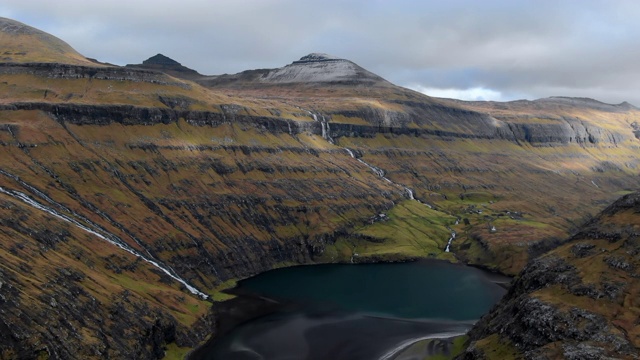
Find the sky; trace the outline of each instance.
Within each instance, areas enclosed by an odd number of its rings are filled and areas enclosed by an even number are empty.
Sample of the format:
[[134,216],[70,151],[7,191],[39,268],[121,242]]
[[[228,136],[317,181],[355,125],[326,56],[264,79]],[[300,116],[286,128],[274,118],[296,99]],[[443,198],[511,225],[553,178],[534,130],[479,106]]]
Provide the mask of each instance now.
[[203,74],[236,73],[248,69],[281,67],[311,52],[322,52],[350,60],[396,84],[434,96],[473,100],[489,100],[502,101],[560,96],[590,97],[608,103],[629,102],[640,107],[640,2],[621,0],[594,1],[588,0],[521,1],[515,0],[458,0],[438,1],[416,0],[146,0],[1,0],[0,16],[20,21],[61,38],[85,56],[120,65],[139,63],[159,52]]

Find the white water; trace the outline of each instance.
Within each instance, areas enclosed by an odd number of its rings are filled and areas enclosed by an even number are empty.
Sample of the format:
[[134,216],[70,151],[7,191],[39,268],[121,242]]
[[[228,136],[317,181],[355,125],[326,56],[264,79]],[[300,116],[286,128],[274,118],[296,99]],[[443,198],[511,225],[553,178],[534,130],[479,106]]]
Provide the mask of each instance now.
[[[21,192],[0,187],[0,192],[19,200],[35,208],[45,212],[53,216],[69,223],[105,241],[122,249],[152,265],[183,285],[193,294],[200,296],[205,300],[209,296],[198,290],[157,262],[142,255],[133,249],[115,235],[108,233],[104,235],[95,230],[84,225],[72,217],[59,213],[54,209],[44,205],[32,199],[27,195]],[[39,197],[41,194],[45,199],[53,204],[55,202],[40,192],[38,192]],[[65,208],[61,204],[60,208]]]
[[330,143],[335,145],[334,141],[330,135],[330,127],[329,123],[323,115],[320,115],[320,120],[317,115],[312,112],[308,110],[306,110],[312,117],[313,118],[315,122],[320,122],[321,126],[321,130],[322,138],[329,142]]
[[371,170],[378,176],[382,178],[388,182],[390,182],[392,181],[385,177],[385,171],[368,163],[359,158],[356,159],[356,160],[368,167]]
[[343,148],[351,157],[355,159],[356,158],[354,153],[351,149],[344,147],[346,148]]
[[446,252],[450,252],[450,247],[452,243],[452,242],[456,237],[456,232],[451,230],[451,229],[448,230],[452,231],[451,234],[451,235],[446,246],[445,251]]
[[407,194],[409,199],[412,200],[416,200],[414,196],[414,194],[413,190],[405,186],[404,187],[404,188]]
[[[342,147],[348,154],[348,155],[369,168],[373,172],[382,179],[395,186],[403,189],[406,196],[409,200],[417,201],[417,202],[426,206],[430,209],[435,208],[431,205],[423,202],[415,198],[415,192],[410,188],[401,184],[394,182],[385,176],[386,175],[383,169],[377,167],[370,164],[359,158],[355,155],[354,151],[346,147]],[[305,111],[310,114],[315,122],[320,122],[322,129],[322,137],[330,143],[335,145],[335,141],[329,136],[329,124],[325,117],[321,115],[322,120],[319,120],[317,115],[310,111],[301,108],[301,110]],[[452,232],[445,249],[445,252],[450,252],[450,246],[456,235],[455,231],[449,228]],[[456,225],[459,225],[459,219],[456,219]],[[351,258],[351,263],[353,263],[353,255]]]

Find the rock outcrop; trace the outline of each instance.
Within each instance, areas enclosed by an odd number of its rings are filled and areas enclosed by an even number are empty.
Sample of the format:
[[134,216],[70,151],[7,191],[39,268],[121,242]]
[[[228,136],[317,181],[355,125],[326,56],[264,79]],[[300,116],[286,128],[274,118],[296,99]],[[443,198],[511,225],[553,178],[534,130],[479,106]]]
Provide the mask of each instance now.
[[184,66],[178,62],[168,57],[161,54],[157,54],[142,62],[142,64],[127,64],[127,68],[152,70],[161,72],[180,78],[193,80],[203,76],[194,70]]
[[559,247],[533,261],[525,268],[504,298],[489,314],[482,318],[470,333],[472,342],[464,359],[497,359],[499,355],[510,352],[513,357],[523,357],[529,359],[567,359],[636,358],[640,351],[640,332],[638,326],[640,306],[637,301],[640,294],[640,276],[636,271],[640,265],[640,193],[634,193],[621,198],[588,223],[575,235]]

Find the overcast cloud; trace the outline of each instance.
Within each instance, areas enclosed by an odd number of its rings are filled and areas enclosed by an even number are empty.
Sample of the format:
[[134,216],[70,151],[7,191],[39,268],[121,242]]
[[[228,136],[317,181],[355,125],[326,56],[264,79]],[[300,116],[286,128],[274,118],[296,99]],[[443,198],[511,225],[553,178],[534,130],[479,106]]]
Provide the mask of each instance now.
[[84,55],[117,64],[137,63],[157,53],[162,53],[204,74],[234,73],[248,69],[281,67],[311,52],[324,52],[351,60],[396,84],[412,88],[436,96],[492,100],[532,99],[556,95],[590,97],[609,103],[628,101],[640,107],[640,4],[636,1],[527,1],[455,0],[445,1],[375,0],[327,0],[321,1],[285,0],[152,0],[68,0],[3,0],[0,6],[0,16],[12,18],[60,37]]

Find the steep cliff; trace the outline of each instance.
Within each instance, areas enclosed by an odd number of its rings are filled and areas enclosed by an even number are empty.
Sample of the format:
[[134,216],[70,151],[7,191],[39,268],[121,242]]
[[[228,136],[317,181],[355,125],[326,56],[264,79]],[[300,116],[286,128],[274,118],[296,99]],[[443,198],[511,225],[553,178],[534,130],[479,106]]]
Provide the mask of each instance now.
[[472,341],[464,359],[501,359],[516,358],[539,359],[634,359],[640,352],[640,276],[637,271],[640,264],[640,193],[635,193],[624,196],[582,227],[579,232],[555,249],[532,261],[522,272],[502,301],[474,327],[470,334]]

